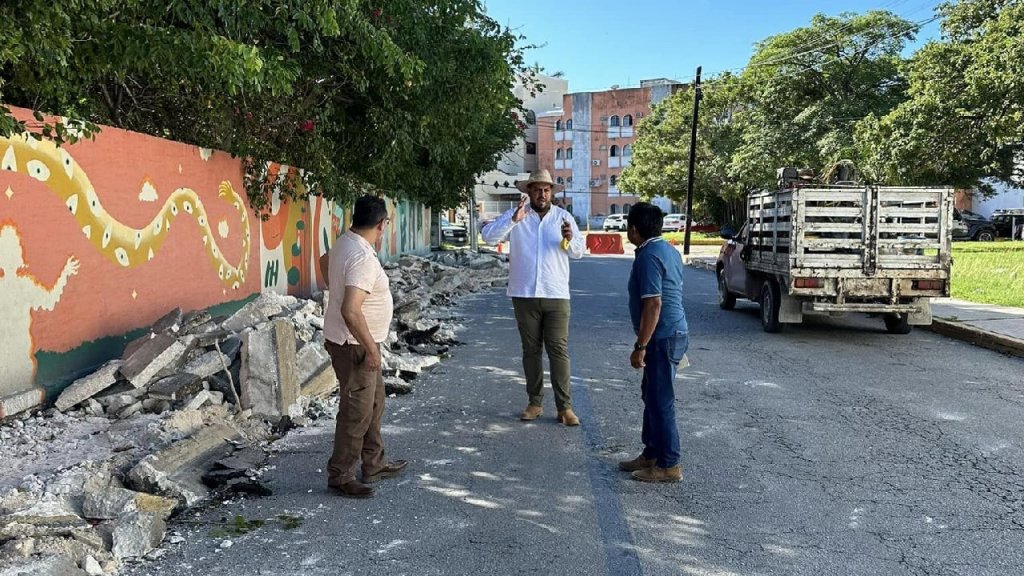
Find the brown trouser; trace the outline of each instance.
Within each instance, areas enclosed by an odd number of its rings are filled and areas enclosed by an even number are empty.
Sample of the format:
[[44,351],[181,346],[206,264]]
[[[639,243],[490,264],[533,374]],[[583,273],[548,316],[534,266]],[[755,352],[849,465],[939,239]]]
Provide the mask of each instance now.
[[384,407],[385,392],[381,370],[365,371],[363,364],[366,359],[366,351],[362,346],[351,344],[340,345],[327,340],[325,347],[331,358],[332,364],[339,382],[339,403],[333,452],[328,464],[328,485],[340,485],[355,479],[356,464],[361,460],[363,477],[374,474],[385,468],[383,441],[381,435],[381,424]]
[[551,379],[557,410],[561,411],[572,408],[570,386],[570,363],[568,353],[568,335],[570,315],[570,301],[566,299],[534,298],[512,298],[514,309],[522,344],[524,373],[530,406],[541,406],[543,399],[543,352],[546,347],[549,360]]

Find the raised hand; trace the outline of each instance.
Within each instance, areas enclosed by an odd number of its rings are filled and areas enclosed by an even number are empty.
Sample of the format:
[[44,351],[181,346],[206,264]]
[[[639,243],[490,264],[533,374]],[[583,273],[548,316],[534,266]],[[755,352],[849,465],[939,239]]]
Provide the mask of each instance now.
[[526,214],[525,207],[528,196],[522,195],[516,210],[513,214],[512,221],[516,223],[521,222],[525,218]]

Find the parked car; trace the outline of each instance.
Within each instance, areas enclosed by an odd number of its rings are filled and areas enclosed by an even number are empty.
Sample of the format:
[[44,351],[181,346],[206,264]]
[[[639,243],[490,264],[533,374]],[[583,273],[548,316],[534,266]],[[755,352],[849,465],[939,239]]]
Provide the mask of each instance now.
[[627,214],[613,214],[606,217],[603,222],[602,227],[604,231],[625,231],[627,227]]
[[662,232],[678,232],[685,229],[685,214],[674,213],[665,215],[663,222]]
[[954,208],[953,220],[952,239],[957,240],[994,241],[997,235],[997,231],[992,222],[979,214],[968,211],[964,211]]
[[[1024,208],[1017,208],[1013,209],[1003,209],[995,210],[991,219],[992,223],[996,230],[999,237],[1013,238],[1021,238],[1022,230],[1024,226]],[[1012,227],[1015,221],[1017,228],[1015,235]]]
[[457,244],[466,244],[469,240],[468,232],[465,226],[450,223],[446,218],[440,218],[440,224],[442,237],[442,241],[446,243]]

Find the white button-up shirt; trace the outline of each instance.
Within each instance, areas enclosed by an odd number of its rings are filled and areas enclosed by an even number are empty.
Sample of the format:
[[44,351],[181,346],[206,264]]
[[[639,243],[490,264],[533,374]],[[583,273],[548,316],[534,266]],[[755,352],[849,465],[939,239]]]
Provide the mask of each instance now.
[[[510,273],[507,294],[511,297],[534,298],[569,299],[569,258],[581,259],[585,250],[584,240],[572,215],[562,208],[553,205],[542,219],[527,203],[524,209],[526,217],[518,223],[511,221],[516,208],[510,209],[482,230],[482,236],[485,242],[493,245],[509,239],[511,243],[509,259]],[[567,251],[561,248],[562,236],[561,229],[563,221],[568,221],[572,229],[572,238]]]

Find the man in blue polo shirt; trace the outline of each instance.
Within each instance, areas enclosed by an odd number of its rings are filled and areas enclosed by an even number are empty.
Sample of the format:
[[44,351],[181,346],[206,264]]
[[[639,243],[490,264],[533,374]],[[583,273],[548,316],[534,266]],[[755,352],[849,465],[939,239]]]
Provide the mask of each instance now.
[[636,459],[619,462],[620,469],[632,472],[633,479],[649,482],[678,482],[681,478],[679,433],[676,422],[674,384],[676,370],[688,347],[688,329],[682,302],[683,263],[679,252],[660,236],[664,215],[657,206],[643,202],[633,206],[627,217],[627,237],[637,247],[628,286],[629,310],[636,338],[630,361],[632,368],[643,369],[641,393],[644,404],[642,435],[644,450]]

